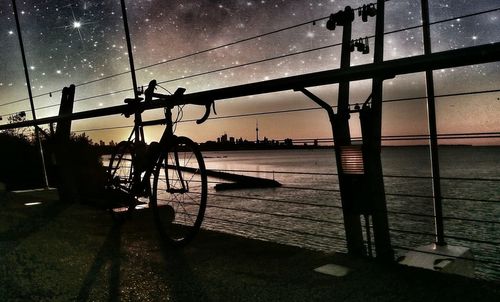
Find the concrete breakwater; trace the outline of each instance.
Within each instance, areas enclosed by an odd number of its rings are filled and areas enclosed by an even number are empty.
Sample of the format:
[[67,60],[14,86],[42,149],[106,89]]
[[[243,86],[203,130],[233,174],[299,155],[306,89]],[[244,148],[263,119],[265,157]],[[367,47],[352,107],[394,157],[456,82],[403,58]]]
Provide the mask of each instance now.
[[210,170],[207,170],[207,174],[208,176],[230,181],[233,183],[220,183],[215,186],[215,190],[218,191],[239,189],[262,188],[271,188],[280,187],[282,184],[275,180],[263,178],[230,173]]
[[[215,191],[231,190],[240,189],[263,188],[273,188],[280,187],[282,184],[275,180],[257,177],[243,175],[225,172],[210,170],[206,170],[207,176],[229,181],[232,183],[220,183],[215,185]],[[168,166],[173,169],[178,168],[184,171],[195,173],[197,169],[189,167],[180,167]]]

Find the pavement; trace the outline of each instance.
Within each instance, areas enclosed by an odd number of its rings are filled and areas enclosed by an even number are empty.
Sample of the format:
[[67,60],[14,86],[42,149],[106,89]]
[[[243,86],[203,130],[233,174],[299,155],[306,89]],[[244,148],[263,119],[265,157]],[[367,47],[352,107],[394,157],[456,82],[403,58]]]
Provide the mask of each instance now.
[[[93,207],[58,201],[57,191],[39,191],[37,192],[10,193],[0,199],[0,301],[399,301],[500,301],[500,284],[393,264],[379,263],[371,259],[352,258],[342,253],[325,253],[230,235],[220,232],[202,231],[190,245],[181,249],[173,249],[158,238],[151,213],[147,210],[136,212],[132,219],[122,224],[114,223],[109,214]],[[335,276],[313,271],[326,264],[333,264]]]

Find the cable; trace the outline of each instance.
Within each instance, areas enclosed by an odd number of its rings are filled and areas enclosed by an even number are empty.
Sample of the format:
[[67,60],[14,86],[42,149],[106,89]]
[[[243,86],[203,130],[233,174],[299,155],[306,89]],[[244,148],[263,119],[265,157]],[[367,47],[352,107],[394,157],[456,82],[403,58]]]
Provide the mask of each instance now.
[[289,229],[286,229],[274,227],[267,225],[258,224],[246,222],[232,220],[214,217],[209,216],[205,215],[205,218],[208,219],[226,222],[240,224],[244,225],[249,226],[259,227],[269,229],[294,233],[296,234],[310,236],[326,238],[345,241],[344,237],[321,234],[318,234],[307,232]]
[[[200,51],[183,56],[164,61],[141,67],[136,69],[136,71],[167,63],[208,52],[254,39],[260,38],[264,36],[273,34],[282,31],[305,25],[328,18],[329,17],[325,17],[313,20],[277,30],[252,37],[232,42],[219,46],[205,50]],[[432,25],[470,17],[489,13],[500,10],[500,8],[496,8],[488,10],[441,20],[436,21],[429,23]],[[88,84],[93,83],[129,73],[130,72],[123,72],[115,75],[93,80],[75,85],[75,86],[80,87]],[[422,27],[424,25],[416,25],[418,26],[409,27],[387,32],[384,32],[384,35],[405,31]],[[16,101],[0,104],[0,106],[3,106],[27,100],[27,97]],[[35,98],[52,94],[62,90],[58,90],[34,96]],[[239,65],[237,66],[233,66],[232,68],[241,67],[245,65]],[[160,83],[170,82],[174,80],[168,80]],[[373,38],[373,35],[366,38]],[[177,80],[183,79],[182,77]],[[198,75],[204,75],[203,73]]]
[[261,201],[272,202],[288,204],[292,204],[304,206],[310,206],[326,208],[341,209],[343,208],[340,206],[329,205],[321,204],[308,203],[291,201],[286,200],[272,199],[256,197],[246,196],[240,196],[223,194],[215,193],[208,193],[209,196],[214,196],[231,198],[235,199],[252,200],[257,200]]
[[[160,81],[157,83],[162,84],[178,81],[201,76],[219,72],[248,66],[274,60],[293,56],[315,51],[329,48],[341,45],[339,43],[315,48],[293,53],[264,59],[250,62],[238,65],[207,71],[201,73],[193,74],[188,76],[180,77],[168,80]],[[97,98],[103,97],[134,90],[130,88],[129,89],[125,89],[108,93],[82,98],[74,101],[77,102]],[[36,110],[49,108],[59,106],[59,104],[54,104],[40,108],[36,108]],[[9,113],[5,115],[10,115]]]
[[161,81],[158,83],[166,83],[178,81],[196,77],[210,74],[233,69],[240,68],[261,63],[293,56],[311,52],[321,50],[338,46],[342,45],[342,43],[335,43],[337,44],[332,44],[320,47],[305,50],[289,54],[286,54],[255,61],[250,62],[238,65],[212,70],[186,76],[176,78],[168,80]]
[[[238,40],[221,45],[210,48],[185,55],[178,57],[144,66],[134,70],[138,71],[156,66],[173,62],[206,53],[238,44],[281,32],[313,23],[323,20],[328,19],[329,16],[325,17],[319,18],[305,22],[272,31],[254,36]],[[131,71],[126,71],[101,78],[92,80],[74,85],[77,87],[81,87],[90,84],[109,79],[115,77],[128,74]],[[49,92],[34,96],[34,98],[50,95],[53,93],[61,92],[63,90],[55,90]],[[27,100],[29,99],[25,98],[14,101],[8,103],[0,104],[0,107]]]
[[[206,53],[238,44],[278,33],[284,31],[300,27],[306,25],[310,24],[314,24],[319,21],[325,20],[329,18],[329,16],[326,16],[297,24],[268,32],[250,37],[238,40],[221,45],[210,48],[185,55],[167,60],[155,63],[138,68],[134,69],[137,71],[173,62],[195,56]],[[130,71],[123,72],[100,78],[77,84],[74,86],[79,87],[97,82],[109,79],[115,77],[128,74]],[[50,95],[53,93],[61,92],[63,90],[55,90],[35,96],[33,97],[35,98],[43,96]],[[6,105],[15,103],[27,100],[27,98],[3,104],[0,104],[0,107]],[[354,11],[361,8],[361,6],[353,9]],[[384,2],[388,2],[391,0],[387,0]]]
[[225,210],[247,213],[256,214],[268,215],[273,216],[284,218],[290,218],[302,220],[305,220],[313,222],[326,223],[340,225],[344,226],[343,222],[334,221],[330,221],[305,217],[298,216],[294,215],[281,214],[277,213],[273,213],[258,211],[246,209],[226,207],[214,205],[208,205],[208,208],[213,208]]

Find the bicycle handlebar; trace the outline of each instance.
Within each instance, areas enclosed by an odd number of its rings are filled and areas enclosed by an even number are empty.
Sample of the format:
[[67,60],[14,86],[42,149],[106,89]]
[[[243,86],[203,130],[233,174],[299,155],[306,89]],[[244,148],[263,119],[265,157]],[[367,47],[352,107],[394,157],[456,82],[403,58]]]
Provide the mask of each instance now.
[[183,95],[186,90],[185,88],[179,88],[171,95],[167,95],[153,92],[156,88],[157,84],[157,80],[151,80],[148,85],[148,88],[144,91],[145,99],[146,103],[153,101],[153,97],[160,101],[168,102],[170,106],[183,105],[187,104],[200,105],[204,105],[206,109],[205,113],[201,118],[196,121],[197,124],[201,124],[207,120],[211,113],[210,109],[211,105],[215,114],[217,114],[215,110],[215,101],[193,102],[188,102],[182,99]]

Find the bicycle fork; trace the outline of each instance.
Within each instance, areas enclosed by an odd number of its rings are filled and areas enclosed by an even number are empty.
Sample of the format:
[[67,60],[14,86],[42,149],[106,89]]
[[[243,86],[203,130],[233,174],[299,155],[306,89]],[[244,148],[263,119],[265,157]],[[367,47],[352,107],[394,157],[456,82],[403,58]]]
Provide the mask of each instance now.
[[173,152],[175,164],[175,173],[177,173],[181,186],[180,188],[172,188],[170,184],[170,180],[168,178],[168,173],[166,173],[167,175],[167,192],[172,194],[176,193],[179,194],[183,194],[189,192],[189,186],[184,180],[182,170],[180,166],[179,155],[178,150],[173,149]]

